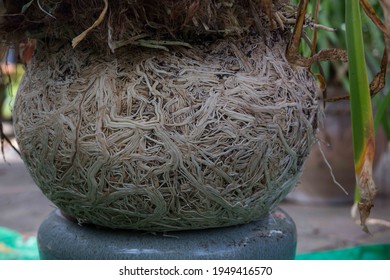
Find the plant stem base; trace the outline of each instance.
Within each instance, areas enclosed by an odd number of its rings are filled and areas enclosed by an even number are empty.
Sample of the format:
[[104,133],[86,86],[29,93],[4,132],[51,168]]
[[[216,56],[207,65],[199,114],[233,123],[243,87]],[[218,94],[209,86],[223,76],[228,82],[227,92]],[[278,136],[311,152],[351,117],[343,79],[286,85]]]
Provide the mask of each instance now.
[[180,260],[197,259],[201,260],[220,259],[295,259],[297,239],[295,223],[285,212],[278,208],[265,218],[248,224],[230,227],[189,231],[170,232],[166,234],[127,230],[115,230],[86,225],[81,226],[64,217],[59,210],[53,211],[50,215],[41,225],[38,232],[38,242],[40,259],[48,259],[79,260],[83,259],[140,260],[162,260],[173,259]]

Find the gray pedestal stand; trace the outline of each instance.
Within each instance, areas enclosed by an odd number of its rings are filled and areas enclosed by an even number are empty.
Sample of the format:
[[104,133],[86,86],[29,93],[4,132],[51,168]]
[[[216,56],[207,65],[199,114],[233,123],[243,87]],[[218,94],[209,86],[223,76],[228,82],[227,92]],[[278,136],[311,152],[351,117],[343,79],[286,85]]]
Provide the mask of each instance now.
[[243,225],[214,229],[175,232],[171,232],[165,235],[161,233],[151,233],[138,231],[101,229],[87,225],[81,226],[63,217],[58,210],[53,212],[41,225],[38,234],[38,242],[41,259],[63,259],[68,260],[75,259],[79,260],[83,259],[140,260],[163,260],[172,259],[181,260],[236,259],[240,260],[249,259],[291,259],[295,258],[296,242],[296,228],[292,219],[280,209],[276,209],[267,217],[262,220]]

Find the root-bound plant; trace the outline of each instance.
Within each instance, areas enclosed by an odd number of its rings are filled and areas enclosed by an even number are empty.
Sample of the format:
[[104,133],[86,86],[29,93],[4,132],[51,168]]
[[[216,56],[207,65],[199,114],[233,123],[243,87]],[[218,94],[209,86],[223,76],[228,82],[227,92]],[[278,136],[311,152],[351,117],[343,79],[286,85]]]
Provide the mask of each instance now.
[[345,52],[327,49],[305,60],[297,54],[303,26],[307,23],[315,28],[316,24],[305,18],[305,0],[297,9],[286,1],[234,0],[207,1],[193,0],[136,1],[82,0],[43,0],[39,1],[6,1],[0,31],[6,42],[23,41],[21,56],[27,63],[25,76],[20,86],[14,109],[14,126],[22,157],[35,181],[45,195],[65,213],[82,222],[108,227],[158,231],[184,230],[226,226],[250,222],[268,214],[297,183],[310,148],[315,141],[323,104],[322,90],[309,68],[315,62],[331,58],[346,59]]

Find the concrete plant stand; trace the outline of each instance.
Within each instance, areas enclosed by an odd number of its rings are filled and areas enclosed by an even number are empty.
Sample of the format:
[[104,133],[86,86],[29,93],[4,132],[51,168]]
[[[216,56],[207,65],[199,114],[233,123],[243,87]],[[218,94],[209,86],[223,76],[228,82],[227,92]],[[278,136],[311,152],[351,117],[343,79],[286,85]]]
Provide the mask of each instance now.
[[120,230],[104,229],[88,225],[81,226],[63,216],[59,210],[53,211],[49,217],[42,223],[38,232],[38,242],[41,259],[62,259],[66,260],[97,259],[126,260],[130,259],[137,260],[156,260],[173,259],[182,260],[197,259],[201,260],[222,259],[294,259],[296,250],[297,237],[295,223],[285,212],[278,208],[267,217],[262,220],[243,225],[230,227],[189,231],[171,232],[166,234],[127,230]]

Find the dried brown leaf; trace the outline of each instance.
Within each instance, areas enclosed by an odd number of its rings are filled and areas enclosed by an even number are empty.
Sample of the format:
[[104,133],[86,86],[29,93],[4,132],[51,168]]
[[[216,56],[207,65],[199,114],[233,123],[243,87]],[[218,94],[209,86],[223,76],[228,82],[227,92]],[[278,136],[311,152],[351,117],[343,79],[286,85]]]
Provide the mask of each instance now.
[[108,0],[103,0],[104,2],[104,6],[103,10],[98,18],[93,24],[92,26],[91,26],[87,29],[72,40],[72,47],[74,48],[86,37],[88,33],[102,22],[107,12],[108,8]]
[[[369,232],[367,226],[366,222],[370,215],[371,209],[374,205],[373,202],[377,192],[377,188],[373,180],[372,169],[373,156],[368,152],[366,155],[365,160],[361,169],[357,177],[359,188],[361,195],[361,199],[358,203],[358,207],[360,215],[360,221],[364,231],[368,233]],[[373,145],[371,142],[371,146]],[[370,145],[370,143],[367,144]]]
[[299,4],[297,12],[297,17],[292,36],[287,48],[286,57],[289,62],[293,64],[308,67],[312,64],[308,64],[305,58],[301,57],[299,53],[299,47],[303,32],[303,28],[305,21],[305,17],[307,9],[308,4],[308,0],[302,0]]
[[374,23],[385,35],[387,37],[389,37],[389,33],[385,25],[382,21],[378,16],[373,8],[369,3],[367,0],[360,0],[360,3],[364,10],[366,14]]
[[[390,34],[390,1],[386,0],[381,0],[380,2],[384,11],[385,22],[387,33],[388,34]],[[385,37],[386,43],[388,63],[389,65],[390,63],[390,39],[388,36],[386,39]]]
[[388,61],[388,48],[385,48],[383,56],[381,61],[380,72],[376,74],[374,78],[370,84],[370,92],[372,96],[382,90],[385,86],[387,69]]

